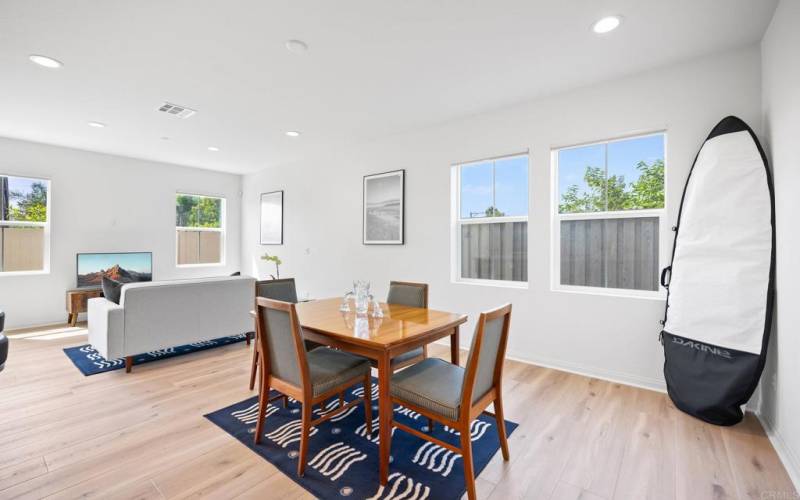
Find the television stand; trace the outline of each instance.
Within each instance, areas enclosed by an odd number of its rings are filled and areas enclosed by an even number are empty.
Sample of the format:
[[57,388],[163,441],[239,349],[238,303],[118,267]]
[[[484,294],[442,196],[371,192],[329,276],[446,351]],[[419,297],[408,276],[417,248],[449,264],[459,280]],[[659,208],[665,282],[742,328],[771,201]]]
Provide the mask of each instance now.
[[96,287],[90,288],[80,288],[68,290],[66,293],[66,308],[68,313],[68,317],[67,321],[70,326],[75,327],[77,322],[79,313],[86,312],[87,310],[87,302],[89,298],[103,297],[102,288]]

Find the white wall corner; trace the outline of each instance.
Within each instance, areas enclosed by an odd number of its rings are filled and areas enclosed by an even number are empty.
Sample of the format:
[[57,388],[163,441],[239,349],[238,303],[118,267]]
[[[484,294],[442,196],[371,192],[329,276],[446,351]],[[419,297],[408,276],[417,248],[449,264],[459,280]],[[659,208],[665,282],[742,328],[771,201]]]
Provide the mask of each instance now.
[[766,434],[788,474],[796,490],[800,492],[800,458],[791,448],[773,423],[764,415],[760,412],[755,412],[756,415],[763,427]]

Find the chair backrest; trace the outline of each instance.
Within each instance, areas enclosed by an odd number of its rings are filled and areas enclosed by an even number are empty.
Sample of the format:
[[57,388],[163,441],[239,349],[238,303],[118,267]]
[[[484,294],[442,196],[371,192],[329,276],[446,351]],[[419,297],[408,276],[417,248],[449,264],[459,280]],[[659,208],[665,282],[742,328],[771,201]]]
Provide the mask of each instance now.
[[285,279],[265,280],[256,282],[256,296],[285,302],[294,303],[298,302],[294,277]]
[[304,385],[309,379],[309,374],[306,353],[294,304],[258,297],[256,301],[258,311],[259,331],[258,340],[265,359],[264,371],[278,379],[293,386],[303,389]]
[[511,315],[511,304],[507,304],[491,311],[481,313],[472,342],[469,356],[466,367],[465,376],[462,392],[462,409],[471,406],[487,393],[490,389],[501,381]]
[[428,308],[428,284],[407,282],[391,281],[387,298],[387,303],[422,308]]

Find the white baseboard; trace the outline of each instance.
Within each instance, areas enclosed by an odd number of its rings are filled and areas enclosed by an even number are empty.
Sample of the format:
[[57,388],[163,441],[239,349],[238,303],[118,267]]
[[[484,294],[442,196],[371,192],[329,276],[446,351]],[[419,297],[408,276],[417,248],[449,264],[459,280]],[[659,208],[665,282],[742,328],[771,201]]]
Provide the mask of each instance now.
[[661,392],[666,392],[666,388],[663,380],[644,377],[616,371],[603,369],[565,361],[540,358],[528,359],[507,354],[506,358],[515,361],[533,365],[567,372],[592,378],[600,379],[611,382]]
[[[615,383],[619,383],[636,387],[665,393],[666,389],[665,382],[661,379],[650,378],[617,371],[604,369],[566,361],[538,357],[536,358],[529,358],[517,356],[512,353],[507,353],[506,359],[528,364],[567,372],[587,377],[600,379]],[[436,343],[445,346],[449,346],[449,339],[436,341]],[[471,345],[460,345],[461,349],[469,351]]]
[[[63,319],[54,319],[52,320],[33,324],[6,326],[5,334],[14,333],[15,331],[42,328],[51,328],[66,327],[70,325]],[[81,319],[79,316],[79,322],[85,321],[86,318]]]
[[800,459],[797,455],[788,445],[781,435],[768,419],[759,412],[755,413],[766,433],[766,434],[788,474],[796,490],[800,492]]

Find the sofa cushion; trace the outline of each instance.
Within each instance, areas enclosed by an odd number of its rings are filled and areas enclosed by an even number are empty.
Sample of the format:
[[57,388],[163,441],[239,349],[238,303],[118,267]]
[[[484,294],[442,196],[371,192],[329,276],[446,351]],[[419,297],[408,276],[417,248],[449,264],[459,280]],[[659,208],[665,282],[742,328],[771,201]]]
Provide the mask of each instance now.
[[116,304],[120,303],[121,292],[123,283],[117,281],[107,277],[108,276],[102,276],[102,288],[104,297],[109,300]]

